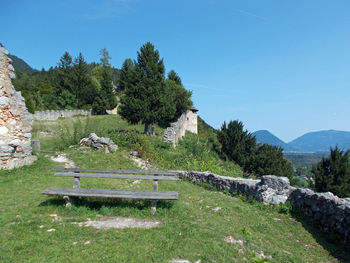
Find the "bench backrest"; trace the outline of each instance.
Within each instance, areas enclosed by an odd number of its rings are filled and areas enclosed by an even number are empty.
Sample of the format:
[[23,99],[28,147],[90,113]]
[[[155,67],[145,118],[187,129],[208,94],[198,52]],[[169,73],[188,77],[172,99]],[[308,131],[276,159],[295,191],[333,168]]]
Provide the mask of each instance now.
[[55,168],[55,176],[81,177],[100,178],[126,179],[131,179],[138,180],[136,179],[147,180],[170,180],[172,181],[179,180],[177,172],[170,171],[146,170],[123,170],[101,169],[97,169],[75,168]]

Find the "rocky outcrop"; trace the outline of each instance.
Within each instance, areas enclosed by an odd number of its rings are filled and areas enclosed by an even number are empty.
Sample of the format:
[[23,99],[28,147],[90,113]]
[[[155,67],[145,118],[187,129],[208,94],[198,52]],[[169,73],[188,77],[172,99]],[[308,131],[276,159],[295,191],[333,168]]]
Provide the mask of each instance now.
[[119,148],[118,147],[111,139],[103,137],[98,137],[95,133],[91,133],[88,138],[83,138],[80,142],[81,145],[85,145],[85,146],[94,148],[96,151],[100,151],[104,149],[106,153],[109,153],[111,151],[115,151]]
[[309,189],[291,187],[288,178],[269,175],[262,176],[260,180],[247,179],[243,178],[235,178],[217,175],[209,172],[181,171],[179,173],[182,178],[186,178],[195,183],[204,182],[215,186],[218,190],[227,191],[232,194],[237,193],[246,195],[250,198],[269,204],[282,204],[289,200],[293,206],[301,211],[306,215],[314,219],[318,224],[322,230],[327,231],[332,230],[343,236],[344,240],[349,240],[350,232],[350,198],[340,198],[329,192],[325,193],[316,193]]
[[10,169],[24,165],[30,164],[37,159],[32,154],[31,141],[32,115],[27,110],[24,99],[20,92],[16,92],[12,84],[11,79],[15,78],[14,69],[11,64],[11,60],[8,56],[8,51],[0,45],[0,169]]
[[59,118],[71,117],[79,115],[88,116],[86,115],[91,115],[91,110],[48,110],[44,111],[35,111],[34,114],[34,120],[56,120]]

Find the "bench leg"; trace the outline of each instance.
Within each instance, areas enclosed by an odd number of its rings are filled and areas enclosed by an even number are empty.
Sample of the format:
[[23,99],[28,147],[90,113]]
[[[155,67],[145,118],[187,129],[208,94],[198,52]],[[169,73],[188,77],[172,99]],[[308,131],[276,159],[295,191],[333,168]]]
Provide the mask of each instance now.
[[69,196],[64,196],[63,199],[65,200],[66,204],[67,205],[65,205],[67,209],[71,209],[72,203],[72,201]]
[[156,200],[152,200],[151,203],[151,211],[153,215],[156,213],[156,207],[157,201]]

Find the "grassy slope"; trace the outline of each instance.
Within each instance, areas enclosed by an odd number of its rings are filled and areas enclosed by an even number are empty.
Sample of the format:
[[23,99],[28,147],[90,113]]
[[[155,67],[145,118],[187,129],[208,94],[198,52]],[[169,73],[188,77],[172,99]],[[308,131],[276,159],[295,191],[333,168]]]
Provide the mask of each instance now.
[[[84,199],[69,210],[65,209],[62,198],[42,196],[40,192],[49,187],[72,187],[73,178],[53,177],[53,168],[58,165],[49,160],[43,152],[34,165],[8,171],[0,171],[0,262],[167,262],[174,258],[205,262],[259,262],[254,254],[263,251],[265,256],[271,256],[270,262],[345,262],[350,255],[343,246],[327,242],[324,235],[318,234],[317,230],[303,221],[298,221],[287,214],[279,213],[284,210],[252,202],[243,201],[186,181],[174,182],[159,182],[160,190],[179,191],[179,201],[160,202],[156,214],[151,216],[149,203],[143,201]],[[97,219],[101,216],[117,216],[158,219],[163,223],[160,227],[149,229],[98,230],[93,228],[79,227],[71,223],[85,221],[89,218]],[[137,169],[129,159],[125,158],[126,148],[112,154],[97,153],[90,151],[84,153],[73,148],[65,151],[69,157],[74,160],[78,167],[115,168]],[[82,187],[116,188],[123,189],[152,189],[151,182],[146,182],[136,185],[129,180],[116,180],[83,178]],[[42,140],[42,145],[47,151],[57,147],[57,139]],[[243,240],[245,245],[229,244],[222,241],[225,236],[232,236],[237,240]],[[57,213],[62,220],[55,220],[49,214]],[[221,207],[221,211],[213,212],[212,207]],[[55,229],[55,232],[45,232],[49,229]],[[87,245],[83,245],[87,241],[91,242]]]

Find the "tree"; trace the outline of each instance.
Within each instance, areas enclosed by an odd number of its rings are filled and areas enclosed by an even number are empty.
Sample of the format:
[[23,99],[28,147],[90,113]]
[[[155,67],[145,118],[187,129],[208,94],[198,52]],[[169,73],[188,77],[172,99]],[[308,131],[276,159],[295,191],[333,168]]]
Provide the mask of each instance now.
[[60,62],[58,64],[59,68],[63,69],[70,68],[68,67],[72,66],[72,58],[68,52],[66,51],[62,56],[60,59]]
[[110,66],[109,59],[111,58],[108,53],[108,52],[105,48],[100,51],[101,57],[101,65],[98,69],[99,76],[98,77],[100,80],[100,88],[97,93],[96,98],[92,106],[92,109],[95,114],[105,114],[107,109],[108,110],[115,108],[117,104],[116,95],[115,97],[114,90],[112,80],[112,70]]
[[335,147],[335,149],[330,148],[330,153],[329,158],[323,157],[321,161],[314,167],[311,169],[315,176],[315,190],[319,192],[325,192],[329,191],[340,197],[348,197],[350,194],[350,166],[349,155],[350,149],[346,152]]
[[250,134],[247,130],[243,131],[243,122],[237,121],[230,121],[226,127],[226,122],[222,125],[221,130],[218,131],[217,134],[218,139],[221,144],[221,151],[228,159],[233,161],[240,165],[244,170],[247,170],[250,160],[251,155],[254,153],[256,146],[256,141],[255,137]]
[[88,72],[87,64],[85,61],[83,56],[80,52],[79,55],[75,60],[74,62],[73,73],[73,80],[72,78],[73,86],[73,92],[72,92],[76,99],[76,105],[80,108],[84,105],[86,104],[85,98],[85,94],[84,93],[93,91],[89,88],[91,88],[90,77],[89,79]]
[[282,148],[266,144],[261,144],[263,145],[258,145],[254,152],[252,154],[250,158],[248,168],[247,166],[247,171],[254,174],[259,177],[263,175],[270,175],[283,176],[287,177],[291,179],[293,175],[293,170],[292,166],[290,162],[284,158],[283,154],[283,150]]
[[110,62],[109,62],[111,58],[109,54],[109,53],[106,48],[104,48],[100,50],[100,54],[101,56],[100,61],[102,66],[107,67],[111,67],[111,66]]
[[122,66],[118,83],[118,91],[123,92],[128,85],[129,85],[129,81],[132,81],[135,68],[135,63],[129,58],[125,60]]
[[151,134],[149,127],[154,124],[160,122],[164,116],[167,116],[167,109],[169,109],[171,102],[166,98],[165,79],[164,74],[165,70],[163,60],[159,58],[159,53],[150,42],[148,42],[142,46],[139,52],[137,52],[137,62],[134,70],[125,88],[125,93],[121,100],[120,115],[131,123],[138,123],[140,120],[145,126],[144,130],[146,134]]
[[183,86],[182,83],[181,79],[178,75],[174,70],[171,70],[168,74],[168,79],[173,81],[177,83],[179,85]]

